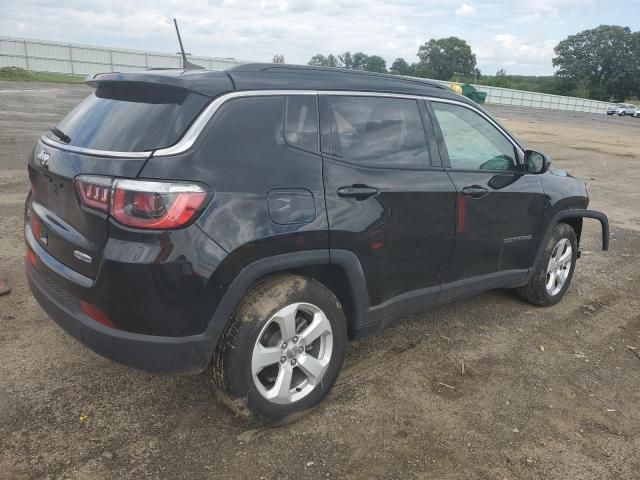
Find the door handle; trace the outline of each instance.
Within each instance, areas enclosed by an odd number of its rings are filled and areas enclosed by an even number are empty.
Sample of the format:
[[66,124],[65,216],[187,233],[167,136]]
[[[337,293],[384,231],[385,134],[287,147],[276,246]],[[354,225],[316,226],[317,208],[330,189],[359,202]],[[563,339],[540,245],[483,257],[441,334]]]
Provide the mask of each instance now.
[[338,196],[345,198],[354,198],[357,200],[363,200],[370,197],[377,195],[380,191],[376,188],[362,185],[353,185],[355,186],[344,187],[340,187],[337,191]]
[[473,198],[481,198],[489,194],[491,192],[488,188],[477,185],[473,185],[462,188],[462,192],[465,196],[469,196]]

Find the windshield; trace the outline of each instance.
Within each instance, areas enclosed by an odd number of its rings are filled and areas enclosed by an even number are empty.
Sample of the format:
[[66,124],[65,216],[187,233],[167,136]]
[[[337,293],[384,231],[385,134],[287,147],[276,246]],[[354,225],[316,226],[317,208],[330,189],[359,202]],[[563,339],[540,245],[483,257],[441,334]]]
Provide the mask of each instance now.
[[[209,97],[170,86],[129,83],[108,83],[99,86],[96,90],[65,117],[57,126],[57,130],[66,135],[69,145],[99,150],[134,152],[152,150],[169,146],[177,142],[197,115],[209,101]],[[46,135],[55,140],[60,138],[51,132]]]

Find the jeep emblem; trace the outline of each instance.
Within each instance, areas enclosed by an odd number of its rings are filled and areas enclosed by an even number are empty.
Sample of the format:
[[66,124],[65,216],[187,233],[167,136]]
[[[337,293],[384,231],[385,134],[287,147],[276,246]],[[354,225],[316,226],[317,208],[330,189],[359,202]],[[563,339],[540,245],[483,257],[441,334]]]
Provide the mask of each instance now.
[[47,153],[43,148],[37,156],[37,158],[40,162],[41,167],[48,169],[48,161],[50,157],[50,155],[51,154]]

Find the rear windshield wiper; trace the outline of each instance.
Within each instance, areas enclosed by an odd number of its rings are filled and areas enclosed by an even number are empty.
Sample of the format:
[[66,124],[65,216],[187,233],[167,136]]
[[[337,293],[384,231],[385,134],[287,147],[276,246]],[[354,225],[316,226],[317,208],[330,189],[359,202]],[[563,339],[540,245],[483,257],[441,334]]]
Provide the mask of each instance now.
[[63,142],[68,144],[71,142],[71,138],[68,136],[63,132],[56,127],[51,127],[50,130],[59,140]]

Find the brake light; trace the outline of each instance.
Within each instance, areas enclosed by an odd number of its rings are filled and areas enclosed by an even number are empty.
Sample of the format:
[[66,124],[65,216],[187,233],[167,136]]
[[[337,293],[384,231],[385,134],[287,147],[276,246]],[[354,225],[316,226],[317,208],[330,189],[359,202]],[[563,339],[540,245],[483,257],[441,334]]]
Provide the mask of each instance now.
[[197,213],[202,207],[207,196],[207,191],[201,186],[194,184],[171,182],[164,182],[141,180],[113,179],[95,176],[80,176],[75,179],[81,202],[87,207],[110,213],[113,218],[121,224],[138,228],[151,229],[174,229],[183,226],[193,219]]
[[191,184],[170,183],[129,180],[116,180],[111,213],[116,220],[123,224],[135,227],[154,229],[170,229],[179,227],[187,223],[192,218],[202,205],[206,197],[206,192],[202,187]]

